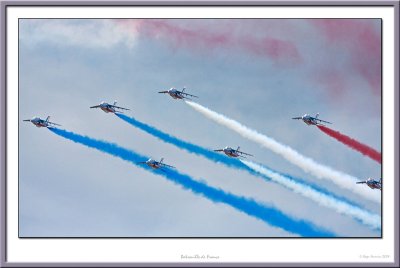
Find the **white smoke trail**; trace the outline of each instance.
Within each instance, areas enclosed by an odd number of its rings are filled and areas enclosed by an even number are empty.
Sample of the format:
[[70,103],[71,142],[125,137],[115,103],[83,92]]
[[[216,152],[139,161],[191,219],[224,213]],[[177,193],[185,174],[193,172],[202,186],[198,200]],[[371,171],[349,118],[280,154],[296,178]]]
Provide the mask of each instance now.
[[267,168],[255,163],[245,160],[239,160],[243,163],[255,171],[266,176],[270,178],[274,181],[292,190],[297,193],[314,201],[323,206],[333,209],[338,213],[350,216],[359,220],[365,224],[370,226],[374,228],[380,228],[381,224],[381,216],[374,214],[352,205],[348,203],[327,195],[316,190],[306,185],[297,182],[287,177],[276,172],[272,171]]
[[356,183],[358,179],[350,175],[334,170],[331,168],[318,163],[312,159],[304,156],[288,146],[284,145],[269,137],[247,127],[223,115],[217,113],[203,106],[191,101],[184,101],[190,106],[207,117],[235,131],[242,136],[248,139],[258,143],[264,147],[282,156],[287,160],[303,169],[304,171],[313,175],[320,179],[328,179],[341,187],[349,190],[375,202],[380,202],[381,198],[380,193],[372,191],[372,190],[366,187],[357,187]]

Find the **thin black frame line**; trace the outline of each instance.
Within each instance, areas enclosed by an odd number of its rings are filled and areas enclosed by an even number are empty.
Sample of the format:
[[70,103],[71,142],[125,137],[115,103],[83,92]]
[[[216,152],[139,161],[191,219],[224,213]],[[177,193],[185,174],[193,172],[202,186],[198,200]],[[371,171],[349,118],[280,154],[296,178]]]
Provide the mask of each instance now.
[[[199,237],[195,236],[191,237],[183,237],[179,236],[175,237],[159,236],[155,237],[139,236],[134,237],[130,236],[119,237],[109,236],[98,236],[94,237],[78,236],[20,236],[20,192],[19,185],[20,179],[18,176],[18,238],[23,239],[78,239],[82,238],[87,239],[296,239],[294,240],[303,239],[379,239],[383,239],[383,227],[383,190],[381,193],[381,201],[380,205],[381,213],[380,212],[381,220],[381,227],[380,236],[376,237],[373,236],[369,237],[348,237],[344,236],[332,237],[273,237],[269,236],[263,237],[249,237],[245,236],[241,237],[208,237],[210,236]],[[380,55],[381,63],[381,113],[381,130],[380,128],[381,136],[381,155],[383,155],[383,130],[382,126],[383,118],[383,90],[382,92],[383,84],[382,74],[383,64],[382,66],[383,58],[382,46],[383,38],[382,24],[383,24],[382,18],[367,18],[365,19],[380,20],[381,32],[381,51]],[[24,19],[28,20],[34,18],[18,18],[18,107],[20,107],[19,81],[20,77],[19,69],[20,53],[19,44],[20,46],[19,30],[20,20]],[[60,18],[62,20],[91,20],[91,18]],[[265,20],[274,19],[280,20],[278,19],[287,20],[284,18],[250,18],[253,19],[261,19]],[[207,18],[204,20],[213,19],[236,19],[240,20],[243,18]],[[94,20],[115,19],[121,19],[119,18],[94,18]],[[290,19],[301,20],[312,19],[314,18],[288,18]],[[196,18],[172,18],[172,20],[179,19],[187,19],[191,20]],[[20,128],[20,123],[19,110],[18,113],[18,129]],[[353,19],[357,20],[362,18],[338,18],[341,19]],[[123,18],[124,20],[135,19],[141,19],[139,18]],[[382,160],[381,169],[381,176],[382,178],[383,162]],[[336,19],[334,18],[315,18],[318,19]],[[20,170],[19,161],[18,159],[18,171]],[[144,18],[147,19],[160,19],[158,18]],[[18,143],[19,145],[19,132],[18,130]],[[39,18],[39,20],[46,19],[48,18]],[[59,18],[49,18],[56,20]],[[18,158],[21,156],[18,152]]]
[[[147,237],[131,237],[134,238],[149,238]],[[170,237],[172,238],[186,238],[184,237]],[[213,237],[203,237],[206,238],[215,238]],[[381,113],[382,111],[382,102],[381,104]],[[381,145],[383,148],[382,143],[382,138],[381,141]],[[103,237],[106,238],[113,238],[111,237]],[[382,67],[381,69],[381,75],[382,73]],[[381,40],[381,45],[382,43],[382,38]],[[383,131],[381,127],[381,132]],[[382,57],[381,58],[381,63],[382,61]],[[86,237],[89,238],[93,238],[91,237]],[[238,238],[242,238],[242,237],[237,237]],[[19,48],[19,44],[18,42],[18,46]],[[382,170],[381,168],[381,172],[382,174]],[[33,237],[31,238],[35,238],[37,237]],[[64,238],[68,238],[70,237],[66,237]],[[247,237],[243,237],[244,238],[248,238]],[[265,237],[261,237],[259,238],[263,238]],[[249,238],[253,238],[251,237],[249,237]],[[98,18],[101,19],[103,18]],[[382,115],[381,118],[382,120]],[[75,237],[78,238],[80,237]],[[169,237],[165,237],[168,238],[169,238]],[[223,237],[218,237],[221,238]],[[235,238],[235,237],[231,237],[234,238]],[[375,238],[377,237],[372,237]],[[382,55],[382,51],[381,54]],[[55,236],[54,238],[56,238]],[[229,238],[231,238],[230,236]],[[18,26],[19,28],[19,25]],[[382,26],[381,27],[382,29]],[[19,90],[19,87],[18,88]],[[19,119],[19,116],[18,117]]]

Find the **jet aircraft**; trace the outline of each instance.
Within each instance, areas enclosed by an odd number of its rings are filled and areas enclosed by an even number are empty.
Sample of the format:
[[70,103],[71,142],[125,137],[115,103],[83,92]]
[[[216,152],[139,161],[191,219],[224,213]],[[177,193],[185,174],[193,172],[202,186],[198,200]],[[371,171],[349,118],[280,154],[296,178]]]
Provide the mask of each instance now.
[[213,151],[220,152],[222,152],[226,154],[227,156],[236,158],[237,157],[241,157],[245,158],[244,154],[245,155],[249,156],[253,156],[253,155],[239,151],[240,147],[239,145],[237,149],[234,149],[230,147],[226,147],[222,149],[218,149]]
[[198,96],[193,95],[186,93],[185,92],[186,87],[183,87],[182,91],[180,91],[175,88],[170,88],[170,89],[166,91],[161,91],[157,93],[169,94],[173,99],[191,99],[188,97],[193,97],[198,98]]
[[166,171],[162,168],[164,167],[175,168],[174,166],[168,165],[163,163],[164,158],[161,158],[161,160],[159,162],[151,158],[144,162],[138,162],[138,164],[145,164],[154,169],[159,169],[163,171]]
[[117,111],[117,109],[125,110],[129,110],[129,109],[117,106],[116,107],[117,102],[115,100],[114,103],[112,105],[103,101],[98,105],[92,106],[89,108],[99,108],[105,112],[108,113],[122,113],[121,111]]
[[306,114],[300,117],[295,117],[291,119],[302,120],[308,125],[324,125],[321,123],[325,123],[332,124],[331,122],[326,121],[319,119],[318,120],[319,114],[318,112],[315,117],[313,117],[308,114]]
[[31,119],[22,120],[25,121],[30,122],[36,126],[37,127],[46,127],[48,128],[53,126],[62,126],[60,125],[49,121],[50,117],[49,115],[46,119],[47,120],[41,119],[40,118],[36,116]]
[[368,184],[366,185],[372,189],[377,189],[381,190],[382,188],[382,181],[381,177],[378,182],[378,180],[371,179],[373,178],[368,178],[368,179],[364,181],[356,182],[358,184]]

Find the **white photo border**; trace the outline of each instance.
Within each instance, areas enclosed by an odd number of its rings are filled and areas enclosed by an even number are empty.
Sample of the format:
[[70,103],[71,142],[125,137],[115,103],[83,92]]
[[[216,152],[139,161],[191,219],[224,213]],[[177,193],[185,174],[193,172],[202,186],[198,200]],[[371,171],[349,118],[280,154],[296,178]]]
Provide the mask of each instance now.
[[[398,80],[395,85],[395,65],[398,71],[398,57],[395,63],[395,42],[395,15],[393,7],[388,6],[314,7],[262,7],[240,6],[168,7],[168,14],[162,6],[132,7],[114,7],[90,6],[83,7],[47,6],[9,6],[6,11],[6,48],[7,66],[5,66],[7,83],[5,89],[6,96],[5,103],[6,111],[4,121],[7,138],[5,159],[7,172],[4,187],[6,202],[5,217],[6,225],[4,246],[6,250],[5,263],[46,263],[59,264],[66,263],[84,265],[91,264],[97,266],[101,264],[113,265],[157,263],[184,265],[200,263],[216,265],[221,263],[255,265],[260,263],[293,265],[306,263],[315,264],[372,264],[377,263],[389,265],[398,261],[398,241],[394,241],[398,234],[398,209],[395,205],[398,200],[398,170],[395,171],[398,144],[398,127],[394,123],[399,109],[393,100],[398,101]],[[18,18],[123,18],[148,17],[155,18],[192,17],[203,18],[242,18],[246,17],[291,18],[383,18],[383,78],[382,98],[383,104],[383,158],[385,162],[383,169],[385,176],[385,184],[386,189],[383,198],[384,207],[382,211],[384,221],[382,227],[383,235],[382,239],[278,239],[112,239],[18,239],[18,232],[18,103]],[[211,255],[220,257],[216,263],[196,259],[190,260],[180,258],[184,254]],[[359,259],[362,254],[390,255],[388,259]]]

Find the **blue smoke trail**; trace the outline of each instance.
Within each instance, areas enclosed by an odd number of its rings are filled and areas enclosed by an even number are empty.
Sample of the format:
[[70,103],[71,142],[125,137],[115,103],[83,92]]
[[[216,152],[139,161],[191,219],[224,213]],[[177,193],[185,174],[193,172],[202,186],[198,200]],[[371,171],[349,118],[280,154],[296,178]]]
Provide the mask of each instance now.
[[[353,202],[337,196],[321,188],[310,183],[306,183],[302,180],[283,173],[278,172],[264,165],[260,166],[259,164],[253,165],[248,165],[237,159],[229,158],[224,155],[216,153],[213,151],[185,141],[161,131],[156,128],[141,122],[132,117],[129,117],[123,114],[115,114],[121,119],[133,126],[138,128],[155,137],[165,142],[176,146],[190,153],[203,156],[215,162],[221,163],[227,166],[248,171],[251,174],[255,176],[260,177],[265,180],[274,182],[291,190],[301,194],[303,196],[311,199],[328,208],[333,209],[337,212],[351,217],[360,223],[368,225],[374,229],[380,229],[380,216],[373,214],[358,206]],[[273,179],[264,172],[260,172],[260,167],[273,173],[278,176]],[[257,168],[252,168],[252,166],[256,166]]]
[[201,155],[213,161],[217,162],[222,163],[230,167],[234,167],[246,170],[255,175],[258,174],[250,168],[241,162],[236,159],[226,157],[226,156],[215,152],[210,150],[188,142],[186,142],[159,130],[151,126],[141,122],[131,117],[121,114],[116,113],[115,115],[130,124],[168,143],[172,144],[189,152]]
[[[262,178],[268,181],[274,181],[268,177],[252,169],[243,163],[238,159],[230,158],[224,155],[199,146],[182,140],[159,130],[156,128],[141,122],[132,117],[129,117],[123,114],[114,114],[126,122],[154,136],[167,143],[172,144],[191,153],[203,156],[213,161],[224,164],[227,166],[245,170],[254,175]],[[306,185],[314,190],[336,199],[340,200],[349,204],[349,205],[356,206],[355,203],[342,197],[339,197],[317,186],[310,183],[306,183],[302,180],[289,175],[274,170],[264,165],[263,167],[275,173],[278,173],[300,184]]]
[[262,205],[251,199],[236,195],[226,192],[221,189],[211,187],[204,183],[194,180],[189,176],[170,169],[165,172],[151,169],[146,166],[137,164],[137,162],[146,161],[148,158],[114,144],[73,133],[68,131],[55,128],[47,128],[52,132],[62,137],[112,155],[134,164],[155,174],[163,176],[173,182],[180,185],[184,188],[205,197],[214,202],[219,202],[227,204],[248,215],[254,217],[274,226],[282,228],[286,231],[308,237],[335,237],[333,233],[322,229],[315,226],[311,223],[301,220],[292,219],[276,209],[272,207],[268,207],[264,204]]

